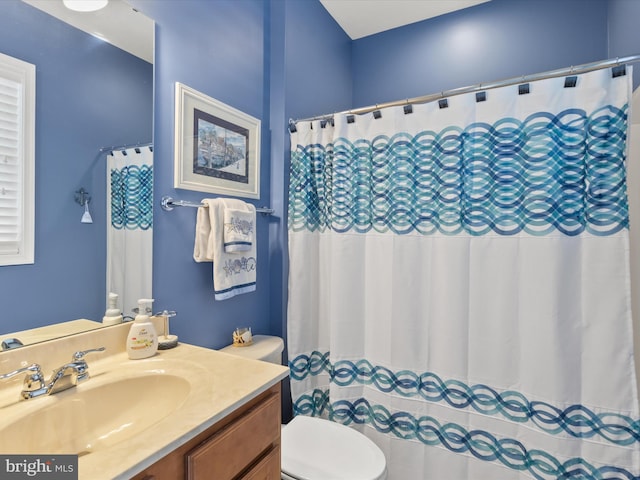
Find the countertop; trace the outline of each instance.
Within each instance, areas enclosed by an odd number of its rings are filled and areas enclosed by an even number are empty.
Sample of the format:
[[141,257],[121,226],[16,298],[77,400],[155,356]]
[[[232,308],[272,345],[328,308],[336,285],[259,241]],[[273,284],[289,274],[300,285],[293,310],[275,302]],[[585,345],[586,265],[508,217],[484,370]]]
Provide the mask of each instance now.
[[134,437],[110,448],[79,457],[79,480],[129,479],[220,420],[245,403],[284,379],[288,374],[288,368],[270,363],[246,359],[228,354],[185,344],[181,344],[174,349],[161,351],[153,357],[141,360],[129,360],[126,353],[120,353],[100,362],[94,362],[91,367],[94,376],[117,363],[135,362],[137,368],[147,368],[151,371],[160,371],[174,361],[193,366],[192,373],[198,378],[184,404],[168,417],[159,419],[157,423]]

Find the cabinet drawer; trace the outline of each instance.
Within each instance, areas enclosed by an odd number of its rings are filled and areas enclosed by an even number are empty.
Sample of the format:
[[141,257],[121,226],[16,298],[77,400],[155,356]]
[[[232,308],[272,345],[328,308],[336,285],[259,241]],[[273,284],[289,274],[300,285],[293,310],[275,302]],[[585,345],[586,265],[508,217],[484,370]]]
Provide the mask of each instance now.
[[186,455],[187,479],[192,480],[207,478],[214,478],[218,480],[231,480],[248,467],[272,446],[279,446],[281,421],[279,396],[275,395],[269,398],[264,402],[249,410],[241,417],[224,428],[202,444],[195,448]]
[[242,478],[242,480],[280,480],[281,476],[281,466],[280,447],[278,446],[270,452],[255,466],[246,474]]

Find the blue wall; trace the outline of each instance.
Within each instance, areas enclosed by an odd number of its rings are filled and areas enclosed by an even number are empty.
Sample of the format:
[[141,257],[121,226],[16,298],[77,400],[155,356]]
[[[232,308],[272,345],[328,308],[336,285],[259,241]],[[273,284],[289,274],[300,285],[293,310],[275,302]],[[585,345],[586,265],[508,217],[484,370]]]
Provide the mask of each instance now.
[[357,40],[353,44],[353,63],[354,107],[359,107],[425,95],[460,87],[493,81],[606,59],[607,55],[607,0],[493,0],[483,4],[439,17]]
[[[105,155],[98,152],[101,147],[151,141],[153,66],[144,61],[72,27],[18,0],[3,0],[0,4],[0,52],[36,64],[36,149],[35,264],[0,267],[0,333],[79,318],[101,319],[105,309],[106,269],[106,170]],[[74,200],[74,192],[83,186],[92,196],[90,208],[94,223],[89,225],[79,223],[83,210]]]
[[[154,135],[155,155],[154,200],[156,207],[163,195],[194,202],[214,195],[173,188],[174,159],[174,84],[180,82],[262,120],[260,201],[252,201],[257,205],[270,204],[270,170],[268,100],[265,90],[267,79],[265,68],[266,5],[260,0],[187,0],[171,2],[137,0],[132,3],[156,22],[155,118]],[[178,314],[172,321],[171,330],[183,341],[207,347],[218,348],[231,342],[232,331],[239,326],[251,326],[254,333],[268,333],[270,297],[269,274],[270,268],[268,232],[270,219],[259,216],[257,229],[258,247],[257,291],[222,301],[213,301],[212,263],[194,263],[193,250],[196,210],[192,208],[177,208],[169,213],[156,208],[154,215],[154,293],[156,308],[176,310]]]

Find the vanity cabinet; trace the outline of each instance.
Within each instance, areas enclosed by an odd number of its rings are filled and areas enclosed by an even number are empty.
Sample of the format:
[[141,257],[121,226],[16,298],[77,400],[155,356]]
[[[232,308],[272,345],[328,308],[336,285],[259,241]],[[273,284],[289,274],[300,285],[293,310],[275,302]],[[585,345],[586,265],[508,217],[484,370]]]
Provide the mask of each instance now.
[[278,384],[242,406],[209,428],[156,462],[134,477],[133,480],[212,480],[280,480],[280,465],[281,392]]

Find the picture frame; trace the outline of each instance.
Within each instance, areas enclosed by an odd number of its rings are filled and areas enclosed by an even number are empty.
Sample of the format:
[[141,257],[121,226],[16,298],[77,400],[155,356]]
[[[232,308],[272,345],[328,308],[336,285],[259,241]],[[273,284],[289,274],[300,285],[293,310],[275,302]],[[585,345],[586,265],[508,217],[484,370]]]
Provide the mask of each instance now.
[[175,87],[175,122],[174,187],[217,194],[258,199],[260,194],[260,139],[261,121],[222,102],[195,90],[177,81]]

